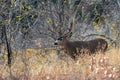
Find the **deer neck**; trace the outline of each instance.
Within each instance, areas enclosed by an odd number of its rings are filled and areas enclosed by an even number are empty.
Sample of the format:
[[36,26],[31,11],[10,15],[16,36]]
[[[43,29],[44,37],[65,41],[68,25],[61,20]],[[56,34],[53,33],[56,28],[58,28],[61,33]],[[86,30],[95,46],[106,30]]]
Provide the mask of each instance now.
[[65,39],[63,42],[63,47],[66,48],[70,47],[71,46],[71,42],[69,40]]

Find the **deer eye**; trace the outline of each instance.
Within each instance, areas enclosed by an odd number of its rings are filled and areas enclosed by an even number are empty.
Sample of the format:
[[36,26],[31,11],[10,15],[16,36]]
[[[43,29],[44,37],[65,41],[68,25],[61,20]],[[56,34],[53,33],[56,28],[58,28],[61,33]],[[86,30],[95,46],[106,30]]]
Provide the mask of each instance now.
[[57,39],[60,40],[60,41],[64,39],[61,37]]

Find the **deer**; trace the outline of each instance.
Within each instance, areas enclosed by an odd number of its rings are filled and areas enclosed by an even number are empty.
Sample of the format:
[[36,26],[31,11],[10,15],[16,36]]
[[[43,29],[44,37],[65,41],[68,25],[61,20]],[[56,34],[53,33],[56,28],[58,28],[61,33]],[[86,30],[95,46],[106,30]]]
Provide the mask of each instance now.
[[76,56],[80,56],[78,55],[82,54],[82,51],[84,54],[84,50],[86,50],[90,53],[88,54],[93,54],[99,51],[102,51],[103,53],[107,50],[108,46],[107,40],[106,42],[105,39],[100,38],[92,39],[94,40],[84,41],[71,41],[69,40],[72,35],[72,30],[71,32],[72,28],[72,25],[69,29],[68,27],[68,32],[67,33],[62,35],[55,40],[54,45],[59,46],[61,46],[66,54],[72,58],[72,59],[76,60]]

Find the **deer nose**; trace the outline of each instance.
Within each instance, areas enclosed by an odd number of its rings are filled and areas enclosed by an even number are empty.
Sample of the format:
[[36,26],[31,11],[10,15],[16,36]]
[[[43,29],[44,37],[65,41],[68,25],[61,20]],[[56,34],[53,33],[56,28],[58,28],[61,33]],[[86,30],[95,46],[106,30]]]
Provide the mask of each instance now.
[[54,45],[58,45],[58,43],[54,43]]

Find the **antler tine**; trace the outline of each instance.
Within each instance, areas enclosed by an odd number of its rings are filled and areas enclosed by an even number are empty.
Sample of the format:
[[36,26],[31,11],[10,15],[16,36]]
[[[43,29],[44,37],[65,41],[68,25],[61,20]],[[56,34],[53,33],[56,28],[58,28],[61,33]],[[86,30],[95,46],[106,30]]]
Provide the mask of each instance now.
[[70,23],[70,28],[68,28],[70,33],[71,31],[73,26],[73,22]]
[[61,37],[66,37],[67,35],[72,33],[71,30],[72,32],[73,24],[73,19],[70,24],[70,27],[66,29],[68,29],[68,32]]

